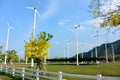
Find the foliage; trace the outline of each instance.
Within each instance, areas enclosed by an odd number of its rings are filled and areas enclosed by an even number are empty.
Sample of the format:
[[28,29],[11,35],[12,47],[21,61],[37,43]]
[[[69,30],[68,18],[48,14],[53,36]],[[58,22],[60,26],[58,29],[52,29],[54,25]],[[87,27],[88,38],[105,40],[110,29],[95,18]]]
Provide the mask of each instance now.
[[2,54],[2,50],[3,46],[0,45],[0,54]]
[[[100,26],[103,27],[109,26],[112,27],[118,27],[116,26],[120,25],[120,12],[119,14],[120,10],[120,1],[114,0],[109,1],[109,0],[105,2],[105,1],[96,0],[92,0],[91,3],[90,7],[91,9],[92,14],[93,12],[94,17],[98,17],[99,18],[100,16],[102,23],[100,23]],[[95,5],[95,1],[99,1],[100,2],[96,4],[98,5]]]
[[41,58],[48,57],[47,48],[51,47],[50,46],[50,45],[47,41],[43,40],[38,41],[40,42],[36,42],[36,50],[35,57],[37,58]]
[[109,26],[113,27],[113,26],[117,27],[116,26],[120,25],[120,14],[118,13],[111,13],[109,16],[111,17],[107,17],[105,21],[104,19],[104,21],[101,25],[102,27]]
[[18,77],[14,77],[8,74],[2,73],[0,73],[0,80],[22,80],[22,78]]
[[6,50],[7,56],[7,61],[10,62],[18,62],[19,57],[18,56],[16,51],[14,50],[8,50],[7,52]]
[[3,46],[0,46],[0,61],[2,61],[4,57],[4,56],[2,52],[2,50]]
[[27,53],[25,55],[29,58],[33,58],[31,57],[38,58],[43,58],[48,56],[47,51],[47,49],[52,45],[47,41],[50,40],[52,37],[52,35],[48,33],[48,37],[47,34],[44,32],[40,33],[38,36],[38,38],[32,40],[31,38],[30,41],[25,43],[25,47],[24,45],[25,49],[25,53]]
[[54,36],[49,33],[47,34],[46,32],[42,32],[37,36],[39,37],[35,38],[32,36],[29,42],[26,42],[24,48],[25,46],[25,53],[26,57],[30,58],[34,58],[37,63],[40,64],[41,64],[40,61],[43,61],[44,57],[48,58],[46,57],[48,57],[48,53],[47,50],[51,45],[49,42],[49,40]]

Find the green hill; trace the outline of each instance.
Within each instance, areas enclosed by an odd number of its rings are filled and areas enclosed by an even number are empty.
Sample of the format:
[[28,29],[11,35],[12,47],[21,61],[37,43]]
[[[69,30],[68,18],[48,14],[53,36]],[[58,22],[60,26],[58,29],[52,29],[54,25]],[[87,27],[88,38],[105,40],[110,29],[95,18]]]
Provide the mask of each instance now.
[[[107,43],[107,48],[108,58],[111,59],[112,59],[112,46],[111,45],[115,46],[114,47],[115,58],[116,60],[120,60],[120,40],[117,40],[117,41],[109,43]],[[105,44],[101,44],[101,45],[97,47],[98,58],[105,58]],[[84,58],[90,58],[92,55],[92,53],[94,58],[95,56],[95,48],[93,48],[93,49],[87,52],[84,52]],[[81,55],[80,53],[79,55]]]

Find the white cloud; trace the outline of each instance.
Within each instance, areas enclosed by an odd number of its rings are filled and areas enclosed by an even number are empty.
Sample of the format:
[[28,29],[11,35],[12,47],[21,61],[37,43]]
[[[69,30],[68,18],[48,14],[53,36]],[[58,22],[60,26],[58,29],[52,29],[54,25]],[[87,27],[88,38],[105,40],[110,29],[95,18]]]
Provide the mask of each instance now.
[[59,24],[57,25],[62,26],[68,23],[70,21],[67,19],[63,20],[62,20],[57,23]]
[[59,24],[60,26],[66,24],[63,22],[58,22],[58,26]]
[[97,29],[100,28],[100,25],[103,21],[102,17],[98,17],[100,18],[97,18],[90,20],[85,21],[80,24],[87,26],[92,26],[92,27]]
[[102,4],[103,2],[101,9],[100,7],[100,11],[104,14],[106,14],[112,11],[117,10],[119,9],[118,5],[120,5],[120,0],[112,0],[110,1],[103,1]]
[[[111,4],[110,1],[106,1],[108,2],[104,1],[101,3],[103,4],[102,7],[101,6],[100,11],[104,14],[105,14],[111,11],[118,10],[118,6],[116,5],[120,5],[120,0],[111,0]],[[103,23],[104,20],[103,17],[99,17],[94,19],[93,19],[82,22],[79,24],[86,26],[90,26],[91,28],[92,30],[92,28],[95,29],[100,29],[100,24]],[[87,29],[88,29],[88,28],[87,27]]]
[[52,16],[57,12],[58,8],[58,4],[57,0],[49,0],[49,6],[48,4],[47,8],[45,12],[41,14],[42,19],[44,19],[48,18]]

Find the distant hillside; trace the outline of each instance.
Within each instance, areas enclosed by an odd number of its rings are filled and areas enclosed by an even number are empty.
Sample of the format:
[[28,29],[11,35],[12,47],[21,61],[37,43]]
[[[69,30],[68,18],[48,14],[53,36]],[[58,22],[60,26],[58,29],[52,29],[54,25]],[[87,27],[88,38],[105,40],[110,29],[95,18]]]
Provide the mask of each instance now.
[[[109,43],[107,43],[107,50],[109,59],[112,59],[112,48],[111,46],[113,43],[114,47],[115,58],[120,60],[120,40],[117,40],[117,41]],[[98,55],[99,58],[105,58],[105,44],[103,44],[97,47]],[[84,52],[84,58],[89,58],[93,55],[90,54],[93,53],[94,58],[95,56],[95,48],[93,48],[93,49],[87,52]],[[80,57],[80,54],[79,55]]]

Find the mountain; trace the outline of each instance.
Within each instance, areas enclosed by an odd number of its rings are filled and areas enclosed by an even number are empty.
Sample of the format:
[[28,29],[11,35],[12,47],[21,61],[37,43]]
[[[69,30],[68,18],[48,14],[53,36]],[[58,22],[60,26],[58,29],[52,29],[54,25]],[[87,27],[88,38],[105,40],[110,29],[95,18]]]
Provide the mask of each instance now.
[[[112,51],[114,49],[115,58],[120,60],[120,40],[117,40],[117,41],[109,43],[106,44],[107,46],[107,51],[109,60],[110,59],[112,59],[112,55],[113,57],[112,52]],[[97,46],[98,59],[99,58],[105,58],[105,52],[106,54],[105,48],[105,44],[103,44],[99,45],[101,46]],[[95,48],[93,48],[93,49],[87,52],[84,52],[84,58],[90,58],[92,55],[92,53],[94,58],[95,56]],[[113,48],[112,50],[112,44],[113,46]],[[80,53],[79,56],[81,55]]]

